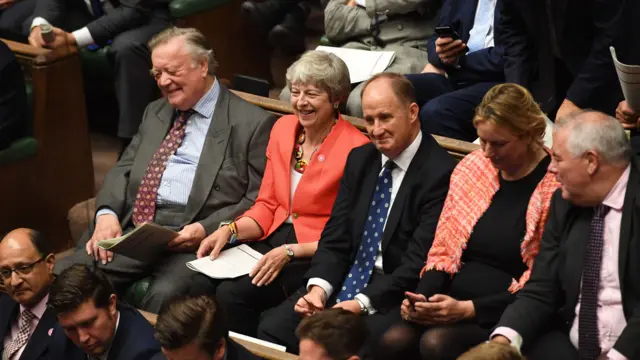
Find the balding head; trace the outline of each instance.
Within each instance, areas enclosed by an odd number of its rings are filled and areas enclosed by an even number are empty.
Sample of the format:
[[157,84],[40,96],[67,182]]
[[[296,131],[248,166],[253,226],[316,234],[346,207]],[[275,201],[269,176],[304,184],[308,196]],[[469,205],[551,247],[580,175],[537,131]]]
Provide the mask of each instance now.
[[553,133],[553,158],[549,170],[555,174],[562,187],[563,198],[581,206],[594,206],[602,202],[630,163],[631,149],[628,139],[624,130],[617,120],[605,114],[594,111],[582,111],[570,115],[557,121]]
[[55,256],[49,252],[48,247],[39,232],[30,229],[20,228],[10,232],[0,240],[0,275],[8,293],[13,299],[28,308],[36,305],[47,294],[53,278],[53,269],[55,262]]

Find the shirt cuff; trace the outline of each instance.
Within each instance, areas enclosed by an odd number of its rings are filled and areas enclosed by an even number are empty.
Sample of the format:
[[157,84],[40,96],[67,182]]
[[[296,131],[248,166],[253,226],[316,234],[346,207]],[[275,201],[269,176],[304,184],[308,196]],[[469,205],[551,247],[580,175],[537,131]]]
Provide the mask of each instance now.
[[94,39],[92,37],[90,32],[87,27],[84,27],[80,29],[73,32],[72,35],[75,37],[76,41],[78,47],[84,47],[86,46],[94,43]]
[[628,358],[620,353],[615,349],[611,349],[607,354],[607,358],[610,360],[628,360]]
[[374,309],[369,298],[365,295],[361,293],[360,293],[355,296],[355,300],[356,299],[362,302],[367,309],[370,316],[377,312],[375,308]]
[[510,328],[506,327],[498,327],[490,336],[490,338],[500,335],[505,337],[510,340],[511,346],[515,348],[520,351],[522,344],[523,340],[520,334],[516,331]]
[[366,8],[366,0],[355,0],[355,3],[359,6],[364,7],[362,8]]
[[33,19],[30,29],[31,30],[35,27],[40,26],[44,24],[49,24],[49,22],[45,19],[41,17],[37,17]]
[[320,278],[311,278],[308,282],[307,287],[307,291],[309,291],[310,290],[312,286],[318,286],[324,290],[327,299],[332,295],[333,291],[333,286],[325,280],[324,280]]
[[107,208],[104,208],[100,210],[96,213],[96,219],[100,216],[110,214],[110,215],[114,215],[117,219],[118,218],[117,214],[113,211],[112,210]]

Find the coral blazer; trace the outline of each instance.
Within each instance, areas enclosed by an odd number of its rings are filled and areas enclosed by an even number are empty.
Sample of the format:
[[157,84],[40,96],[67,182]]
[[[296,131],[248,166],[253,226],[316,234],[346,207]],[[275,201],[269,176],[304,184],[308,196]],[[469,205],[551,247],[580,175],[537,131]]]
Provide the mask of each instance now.
[[299,182],[291,202],[291,178],[293,151],[297,134],[301,125],[295,115],[288,115],[280,118],[273,126],[266,152],[267,162],[259,193],[254,205],[240,217],[247,216],[256,221],[263,231],[262,241],[273,233],[291,214],[298,243],[306,243],[318,241],[332,210],[348,155],[352,149],[368,143],[369,139],[353,125],[340,117],[327,137],[312,157],[304,173]]

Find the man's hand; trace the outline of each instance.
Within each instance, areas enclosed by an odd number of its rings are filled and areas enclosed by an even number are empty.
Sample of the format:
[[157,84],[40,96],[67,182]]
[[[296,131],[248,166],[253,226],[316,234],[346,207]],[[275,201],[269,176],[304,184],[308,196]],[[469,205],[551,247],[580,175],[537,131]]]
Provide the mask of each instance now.
[[44,40],[41,35],[41,31],[40,26],[36,26],[34,27],[33,27],[30,34],[28,38],[28,41],[30,45],[38,48],[42,48],[46,44]]
[[310,316],[316,313],[316,312],[324,310],[324,306],[326,302],[327,298],[326,294],[323,289],[318,286],[312,286],[309,292],[298,300],[294,307],[294,311],[299,314],[303,316]]
[[504,336],[500,335],[496,335],[490,340],[493,342],[506,345],[510,345],[511,343],[509,339]]
[[278,247],[273,249],[263,256],[254,267],[248,275],[253,278],[252,280],[252,284],[260,287],[264,285],[268,285],[275,280],[284,266],[290,262],[290,260],[284,247]]
[[122,235],[122,229],[117,217],[111,214],[104,214],[96,218],[96,222],[95,229],[92,236],[85,246],[88,255],[93,256],[96,261],[102,261],[102,265],[112,261],[113,257],[113,253],[109,251],[102,249],[97,246],[97,242],[102,240],[115,238]]
[[449,37],[444,38],[436,38],[436,52],[443,63],[447,65],[452,65],[456,63],[459,57],[465,54],[467,48],[465,44],[460,40],[454,40]]
[[565,98],[563,102],[558,110],[556,114],[556,120],[557,120],[574,112],[582,110],[580,108],[571,101]]
[[640,113],[634,111],[629,105],[626,100],[622,100],[619,104],[616,110],[616,118],[621,124],[625,129],[637,129],[640,125]]
[[169,242],[167,246],[170,251],[177,252],[192,252],[198,249],[201,243],[206,236],[206,232],[203,226],[198,222],[191,224],[187,225],[179,232],[179,236]]
[[348,301],[343,301],[334,305],[334,308],[341,308],[345,310],[349,311],[357,315],[361,314],[360,304],[355,300],[346,300]]
[[356,7],[357,5],[356,1],[354,0],[347,0],[346,3],[346,5],[352,7]]
[[30,45],[40,48],[47,47],[45,48],[55,49],[73,46],[77,44],[75,37],[70,33],[68,33],[61,29],[53,26],[52,30],[55,35],[54,41],[48,43],[44,41],[42,37],[41,30],[40,26],[35,26],[31,31],[31,33],[28,39]]
[[16,0],[0,0],[0,10],[4,10],[8,8],[14,4]]
[[218,229],[213,233],[207,237],[201,242],[197,252],[197,258],[201,258],[205,256],[210,256],[212,260],[216,258],[219,254],[221,250],[228,242],[231,235],[231,229],[227,226],[223,226]]
[[446,71],[433,65],[429,63],[425,67],[422,71],[422,73],[433,73],[443,75],[441,76],[446,76]]

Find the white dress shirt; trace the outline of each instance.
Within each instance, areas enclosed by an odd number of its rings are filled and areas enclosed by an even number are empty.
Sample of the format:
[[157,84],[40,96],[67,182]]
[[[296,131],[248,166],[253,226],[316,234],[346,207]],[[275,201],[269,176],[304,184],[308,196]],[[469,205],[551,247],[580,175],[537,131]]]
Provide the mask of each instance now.
[[478,29],[482,27],[479,24],[479,20],[485,15],[480,12],[481,7],[477,5],[474,20],[474,25],[469,34],[469,42],[474,37],[484,37],[484,48],[494,47],[494,25],[493,21],[497,0],[477,0],[480,1],[488,1],[488,6],[491,10],[487,17],[492,20],[487,33],[485,34],[479,34]]
[[[629,165],[604,199],[603,204],[611,208],[604,219],[604,228],[602,262],[598,292],[597,309],[601,354],[598,360],[627,360],[625,356],[612,348],[627,324],[623,309],[622,297],[619,278],[618,265],[621,220],[623,207],[630,171]],[[491,336],[500,335],[507,337],[518,348],[522,343],[523,339],[515,330],[505,327],[498,327]],[[579,342],[578,330],[579,324],[580,297],[575,308],[575,317],[569,335],[571,342],[577,350]]]
[[[29,309],[35,317],[31,322],[29,329],[29,338],[30,339],[44,313],[46,310],[48,299],[48,293],[35,307]],[[20,312],[12,324],[11,329],[8,336],[5,337],[4,342],[4,348],[7,348],[10,343],[19,335],[20,327],[20,321],[22,313],[27,309],[23,305],[19,305]],[[28,339],[26,344],[15,352],[8,360],[18,360],[27,346],[29,340]]]
[[[386,225],[386,221],[391,211],[393,211],[393,204],[404,177],[421,143],[423,135],[420,131],[413,142],[393,160],[396,166],[391,172],[392,180],[392,187],[390,203],[390,210],[383,227],[383,232]],[[324,279],[318,278],[312,278],[308,281],[307,288],[308,291],[312,286],[320,286],[324,291],[328,299],[333,293],[334,289],[332,285]],[[383,267],[383,257],[380,243],[378,249],[378,253],[375,260],[374,271],[378,274],[384,274]],[[365,295],[360,293],[355,296],[355,299],[360,300],[367,308],[370,314],[375,314],[377,310],[372,307],[370,299]],[[383,165],[380,174],[384,171],[384,164],[390,159],[381,153],[381,162]]]
[[[76,40],[78,47],[82,47],[95,43],[87,27],[80,28],[82,29],[77,30],[72,33]],[[99,0],[105,13],[108,13],[114,10],[114,8],[111,3],[107,0]],[[32,22],[31,28],[45,24],[50,24],[47,20],[41,17],[36,17]],[[90,0],[84,0],[89,12],[93,15],[93,11]]]

